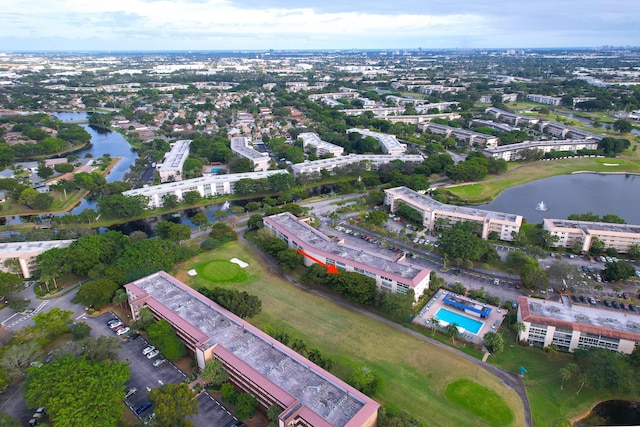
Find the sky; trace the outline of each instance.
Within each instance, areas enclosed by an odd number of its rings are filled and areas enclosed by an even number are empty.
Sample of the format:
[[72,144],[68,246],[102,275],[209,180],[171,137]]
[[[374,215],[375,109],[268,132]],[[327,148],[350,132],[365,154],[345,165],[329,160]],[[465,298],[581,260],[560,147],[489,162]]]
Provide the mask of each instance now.
[[640,0],[301,0],[297,1],[283,0],[0,0],[0,51],[51,50],[96,50],[107,51],[128,50],[248,50],[279,49],[387,49],[494,48],[636,46],[640,46]]

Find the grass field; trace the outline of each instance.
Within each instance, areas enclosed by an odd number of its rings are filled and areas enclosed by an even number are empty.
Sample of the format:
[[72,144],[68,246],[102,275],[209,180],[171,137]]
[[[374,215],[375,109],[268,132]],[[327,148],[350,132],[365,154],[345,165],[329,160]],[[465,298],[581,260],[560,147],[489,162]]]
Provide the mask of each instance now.
[[549,161],[543,161],[520,164],[511,168],[501,176],[477,183],[446,188],[452,195],[460,199],[461,203],[482,203],[490,201],[505,189],[539,179],[581,171],[606,172],[625,172],[640,173],[640,162],[617,158],[576,158],[572,159]]
[[174,272],[176,277],[194,287],[213,286],[202,276],[189,277],[187,271],[193,268],[197,270],[211,261],[237,257],[250,264],[246,269],[247,280],[239,284],[226,284],[225,287],[243,290],[262,298],[263,313],[250,321],[261,329],[267,326],[286,332],[291,336],[304,339],[309,347],[317,347],[337,362],[333,373],[344,379],[354,367],[361,364],[371,367],[384,379],[386,386],[376,399],[392,410],[403,410],[419,419],[424,425],[451,426],[488,426],[493,424],[484,420],[481,414],[472,414],[462,411],[445,397],[445,389],[449,383],[462,379],[472,379],[495,393],[514,414],[513,420],[509,425],[518,426],[523,425],[523,412],[517,395],[489,373],[464,359],[446,350],[438,348],[359,313],[348,309],[290,284],[273,271],[243,242],[232,242],[214,251],[202,254],[178,266]]
[[205,279],[215,284],[234,283],[244,283],[248,278],[248,274],[240,267],[236,264],[226,260],[215,259],[199,265],[196,269],[199,275]]
[[473,414],[479,414],[481,418],[491,425],[496,426],[503,426],[510,425],[513,420],[513,413],[510,408],[505,405],[503,400],[492,390],[486,388],[470,380],[462,379],[453,382],[448,385],[445,390],[445,394],[448,399],[462,409]]
[[565,382],[563,391],[561,387],[561,377],[558,371],[572,361],[572,355],[565,353],[559,353],[555,358],[551,359],[541,349],[522,347],[514,344],[514,335],[510,333],[505,335],[506,344],[504,353],[493,354],[487,362],[517,374],[519,366],[525,367],[529,373],[525,375],[524,380],[531,406],[533,419],[536,426],[560,426],[567,420],[577,420],[587,415],[591,408],[601,401],[619,398],[626,400],[640,399],[640,396],[617,396],[586,387],[578,394],[576,394],[580,384],[575,380]]

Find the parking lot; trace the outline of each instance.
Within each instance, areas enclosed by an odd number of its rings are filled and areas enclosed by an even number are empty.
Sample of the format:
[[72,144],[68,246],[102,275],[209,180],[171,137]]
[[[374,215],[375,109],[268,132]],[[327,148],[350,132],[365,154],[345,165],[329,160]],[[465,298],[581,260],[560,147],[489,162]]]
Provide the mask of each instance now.
[[[137,391],[126,398],[124,403],[135,413],[136,409],[141,407],[144,403],[149,402],[148,396],[150,389],[160,387],[165,384],[172,383],[176,384],[184,382],[188,376],[169,360],[158,366],[153,366],[153,361],[160,359],[162,355],[149,359],[143,354],[143,350],[150,344],[141,336],[133,340],[123,341],[121,349],[117,359],[127,361],[130,366],[131,376],[126,385],[126,390],[136,389]],[[195,426],[208,426],[213,425],[223,427],[230,427],[238,420],[207,393],[202,392],[198,397],[199,407],[199,415],[191,417]],[[113,313],[106,313],[94,318],[85,319],[92,329],[91,335],[95,337],[101,335],[113,336],[117,335],[107,326],[107,321],[116,317]],[[145,421],[155,412],[152,406],[138,415],[141,420]]]

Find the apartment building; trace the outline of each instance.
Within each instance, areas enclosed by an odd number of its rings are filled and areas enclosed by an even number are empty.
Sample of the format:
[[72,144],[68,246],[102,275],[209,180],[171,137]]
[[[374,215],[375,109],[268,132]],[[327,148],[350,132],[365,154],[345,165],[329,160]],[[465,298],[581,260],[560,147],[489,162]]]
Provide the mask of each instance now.
[[355,89],[353,92],[344,92],[326,93],[312,94],[308,96],[308,100],[315,101],[326,99],[331,99],[335,100],[342,99],[355,99],[361,96]]
[[375,138],[379,143],[381,149],[383,153],[391,155],[399,155],[403,154],[406,150],[406,145],[399,142],[394,135],[377,132],[372,131],[368,129],[351,128],[346,131],[347,133],[351,133],[355,132],[361,134],[363,138],[369,136]]
[[570,139],[566,140],[527,141],[519,143],[483,149],[485,156],[508,161],[515,161],[523,158],[526,153],[532,150],[539,151],[544,154],[553,151],[571,151],[575,153],[579,150],[585,149],[594,150],[598,148],[598,141],[593,139]]
[[230,141],[230,147],[233,152],[242,157],[249,159],[254,164],[254,171],[265,171],[269,169],[270,163],[270,159],[268,153],[262,153],[255,150],[251,147],[249,138],[243,137],[233,137]]
[[496,122],[489,120],[475,119],[471,121],[471,126],[480,127],[487,127],[500,132],[510,132],[516,130],[520,130],[519,128],[508,125],[508,124]]
[[493,117],[497,120],[513,124],[515,126],[521,125],[529,126],[537,124],[541,121],[538,118],[519,115],[503,110],[499,109],[495,107],[490,107],[485,110],[485,113]]
[[440,118],[448,120],[455,120],[461,118],[461,115],[457,113],[439,113],[437,114],[431,114],[409,115],[381,116],[375,116],[376,119],[386,120],[395,123],[399,122],[411,124],[418,124],[430,121],[435,118]]
[[602,139],[603,137],[599,135],[579,129],[568,126],[555,122],[547,121],[539,122],[539,129],[543,132],[547,133],[557,138],[578,139],[593,139],[598,141]]
[[182,178],[182,171],[185,161],[189,155],[189,146],[192,140],[179,140],[172,144],[169,152],[165,154],[164,162],[157,164],[156,169],[159,173],[161,182],[174,181],[180,181]]
[[0,271],[11,273],[15,273],[16,269],[12,268],[11,262],[14,262],[19,269],[19,271],[25,279],[31,278],[35,269],[37,266],[36,257],[50,249],[57,248],[63,248],[68,246],[75,240],[53,240],[51,241],[40,241],[20,242],[0,243]]
[[[332,264],[340,269],[361,274],[374,279],[380,291],[406,294],[409,289],[413,289],[416,301],[429,286],[430,270],[407,263],[403,252],[391,258],[363,248],[346,244],[343,239],[331,238],[306,223],[307,219],[299,219],[290,213],[286,212],[264,218],[265,227],[273,232],[275,236],[287,242],[289,248],[298,249],[328,265]],[[306,266],[311,266],[314,262],[306,256],[304,260]]]
[[587,252],[591,247],[594,237],[598,239],[604,243],[605,248],[614,248],[619,252],[626,253],[631,245],[640,244],[640,225],[622,224],[554,219],[544,219],[543,226],[552,236],[557,236],[559,240],[553,245],[564,247],[575,247],[577,241],[581,246],[581,250]]
[[632,353],[635,347],[640,341],[640,333],[635,316],[630,316],[624,312],[608,310],[581,305],[573,305],[567,297],[563,297],[563,303],[550,300],[543,300],[520,296],[517,314],[518,320],[525,325],[525,329],[519,333],[519,340],[527,342],[531,345],[545,347],[553,344],[560,350],[570,352],[577,348],[585,349],[590,348],[602,348],[628,354]]
[[319,174],[323,169],[331,173],[338,168],[344,168],[361,166],[363,171],[368,171],[377,169],[382,165],[398,160],[404,162],[422,163],[425,159],[420,155],[368,155],[348,154],[350,155],[311,161],[306,161],[302,163],[294,164],[290,167],[295,178],[302,174]]
[[483,134],[469,130],[442,125],[437,123],[428,122],[420,125],[419,127],[422,131],[426,131],[447,137],[452,137],[457,140],[466,142],[470,145],[476,145],[486,147],[494,147],[498,145],[499,140],[497,136]]
[[548,96],[544,95],[532,94],[528,94],[526,97],[529,101],[547,105],[554,106],[559,106],[561,102],[561,98],[559,97]]
[[141,308],[146,307],[151,311],[156,319],[164,319],[173,327],[180,338],[194,355],[199,368],[203,369],[207,361],[218,360],[229,374],[230,381],[239,389],[254,396],[264,410],[275,404],[282,410],[278,422],[278,426],[351,427],[375,427],[379,404],[242,319],[213,302],[170,275],[161,271],[125,285],[134,322],[138,318]]
[[235,183],[243,179],[265,179],[272,175],[288,173],[286,170],[268,170],[266,171],[234,174],[218,175],[207,175],[202,177],[176,182],[167,183],[154,186],[148,186],[123,192],[122,194],[126,196],[136,196],[141,195],[148,198],[148,204],[149,208],[157,208],[162,206],[163,202],[163,196],[170,194],[175,194],[181,202],[185,193],[192,191],[196,191],[203,197],[214,196],[224,194],[233,194]]
[[317,134],[309,132],[302,133],[297,137],[302,140],[303,144],[303,148],[307,149],[311,147],[316,150],[316,156],[322,156],[330,153],[334,157],[341,157],[344,151],[344,148],[334,144],[325,141],[321,139]]
[[454,206],[441,203],[428,196],[421,194],[406,187],[397,187],[385,190],[385,204],[389,206],[392,213],[396,210],[399,203],[404,203],[414,209],[422,215],[423,225],[427,230],[432,231],[437,227],[446,227],[458,222],[468,221],[482,226],[480,236],[484,239],[488,239],[490,233],[496,232],[499,240],[512,241],[520,229],[522,222],[522,216],[513,214],[496,212],[469,207]]

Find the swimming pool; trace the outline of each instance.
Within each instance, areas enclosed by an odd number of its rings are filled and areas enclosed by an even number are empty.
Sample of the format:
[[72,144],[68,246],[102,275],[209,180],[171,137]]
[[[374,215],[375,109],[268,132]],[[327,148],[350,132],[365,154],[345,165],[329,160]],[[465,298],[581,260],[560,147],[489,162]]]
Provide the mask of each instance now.
[[211,168],[209,173],[216,174],[221,170],[223,169],[220,168]]
[[441,307],[435,315],[437,319],[450,323],[448,324],[455,323],[469,332],[476,335],[481,329],[484,324],[483,322],[470,318],[466,316],[449,310],[445,308]]

